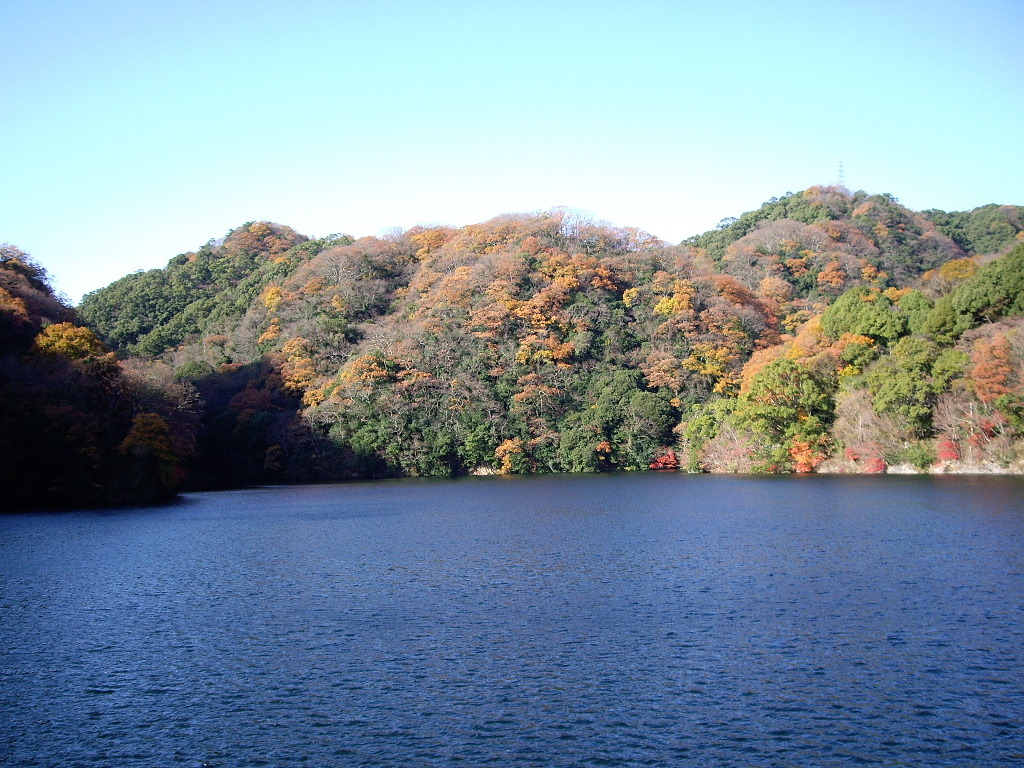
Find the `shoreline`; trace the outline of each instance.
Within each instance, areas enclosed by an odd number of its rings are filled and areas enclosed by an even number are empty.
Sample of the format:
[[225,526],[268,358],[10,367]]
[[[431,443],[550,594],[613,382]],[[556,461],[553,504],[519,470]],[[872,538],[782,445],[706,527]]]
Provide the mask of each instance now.
[[907,462],[886,466],[877,471],[871,471],[857,462],[843,459],[828,459],[815,469],[814,474],[833,475],[853,474],[872,475],[1024,475],[1024,461],[1019,460],[1004,466],[994,461],[984,461],[978,462],[954,460],[940,461],[924,469],[919,468]]

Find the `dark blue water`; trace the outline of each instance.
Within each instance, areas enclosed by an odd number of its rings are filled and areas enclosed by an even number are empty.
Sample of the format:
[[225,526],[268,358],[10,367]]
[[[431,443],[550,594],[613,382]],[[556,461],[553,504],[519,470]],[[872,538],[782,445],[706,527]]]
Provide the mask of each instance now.
[[633,475],[410,481],[197,494],[165,508],[0,517],[0,764],[7,766],[829,766],[1014,766],[1024,764],[1024,484],[1013,478],[746,478],[647,474]]

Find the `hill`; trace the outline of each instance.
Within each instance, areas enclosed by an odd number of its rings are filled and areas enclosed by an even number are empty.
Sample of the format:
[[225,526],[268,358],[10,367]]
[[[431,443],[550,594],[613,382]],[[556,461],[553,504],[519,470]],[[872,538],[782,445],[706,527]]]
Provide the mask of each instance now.
[[194,426],[189,423],[189,411],[179,390],[152,387],[132,379],[94,333],[80,324],[74,311],[55,298],[44,270],[19,249],[6,244],[0,247],[0,485],[3,489],[0,509],[76,506],[153,501],[171,496],[184,478],[182,463],[192,454]]
[[179,389],[199,411],[192,482],[201,486],[394,475],[439,475],[476,471],[539,472],[686,467],[714,471],[807,471],[823,465],[863,471],[890,464],[972,460],[1006,468],[1019,458],[1022,339],[1020,331],[1021,207],[989,206],[964,213],[912,212],[891,197],[819,186],[777,200],[674,246],[634,229],[608,227],[558,211],[504,216],[468,227],[419,227],[387,237],[310,239],[269,221],[246,224],[157,270],[129,275],[82,300],[80,317],[141,377]]

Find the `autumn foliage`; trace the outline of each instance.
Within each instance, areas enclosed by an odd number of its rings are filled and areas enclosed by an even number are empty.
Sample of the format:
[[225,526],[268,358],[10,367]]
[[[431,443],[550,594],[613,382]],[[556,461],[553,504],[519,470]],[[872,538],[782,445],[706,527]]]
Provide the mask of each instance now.
[[149,501],[167,498],[182,485],[184,464],[193,452],[194,435],[187,406],[171,393],[133,379],[91,329],[78,325],[74,312],[52,295],[45,272],[25,254],[7,245],[0,252],[0,438],[0,485],[4,486],[0,508],[54,507]]
[[[73,403],[20,389],[19,398],[46,400],[37,432],[49,440],[65,429],[83,483],[103,461],[133,463],[135,484],[187,481],[191,487],[378,476],[666,469],[749,472],[882,471],[893,465],[984,461],[1006,467],[1019,460],[1024,417],[1023,377],[1024,249],[1017,247],[1022,210],[1009,205],[956,214],[909,211],[892,197],[817,186],[773,201],[674,246],[639,230],[596,223],[565,209],[506,216],[462,227],[432,225],[362,239],[339,234],[312,240],[273,222],[250,222],[156,270],[128,276],[84,298],[79,317],[54,299],[26,256],[8,247],[0,277],[0,343],[9,355],[64,376],[83,376],[110,386],[130,375],[129,396],[109,396],[102,407],[119,408],[112,431]],[[189,434],[199,459],[187,461]]]

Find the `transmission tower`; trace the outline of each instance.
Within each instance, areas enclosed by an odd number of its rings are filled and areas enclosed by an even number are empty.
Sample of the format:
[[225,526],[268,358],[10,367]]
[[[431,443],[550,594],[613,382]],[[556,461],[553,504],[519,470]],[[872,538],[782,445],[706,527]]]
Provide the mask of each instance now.
[[839,160],[838,167],[838,182],[840,187],[845,187],[844,165],[842,160]]

